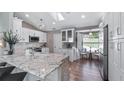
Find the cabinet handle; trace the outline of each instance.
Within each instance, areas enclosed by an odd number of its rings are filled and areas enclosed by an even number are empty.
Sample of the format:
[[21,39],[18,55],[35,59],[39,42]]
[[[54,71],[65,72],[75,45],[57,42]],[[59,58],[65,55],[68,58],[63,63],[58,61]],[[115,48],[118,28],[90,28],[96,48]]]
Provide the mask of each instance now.
[[117,43],[117,50],[120,51],[121,47],[121,43]]
[[118,35],[122,34],[120,32],[120,27],[117,27],[117,35]]

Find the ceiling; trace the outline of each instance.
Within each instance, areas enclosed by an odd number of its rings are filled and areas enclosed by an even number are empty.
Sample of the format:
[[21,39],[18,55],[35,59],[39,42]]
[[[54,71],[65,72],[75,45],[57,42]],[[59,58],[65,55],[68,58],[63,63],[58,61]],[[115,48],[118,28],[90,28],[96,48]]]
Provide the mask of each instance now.
[[[106,13],[100,12],[17,12],[13,13],[16,14],[14,15],[20,18],[26,22],[34,26],[39,29],[43,30],[44,31],[53,31],[65,28],[75,27],[78,28],[89,26],[91,26],[98,25],[100,21],[100,20],[104,15]],[[58,13],[60,14],[62,15],[58,15]],[[61,17],[58,17],[59,16]],[[63,20],[60,20],[61,19]]]

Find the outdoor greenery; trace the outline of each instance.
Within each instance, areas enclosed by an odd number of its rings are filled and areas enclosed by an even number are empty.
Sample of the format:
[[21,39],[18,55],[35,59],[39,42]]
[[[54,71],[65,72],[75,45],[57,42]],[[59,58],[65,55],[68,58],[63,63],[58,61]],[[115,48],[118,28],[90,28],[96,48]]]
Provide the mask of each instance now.
[[87,34],[83,39],[83,47],[85,47],[98,48],[99,46],[99,33],[97,32],[92,32],[92,35]]

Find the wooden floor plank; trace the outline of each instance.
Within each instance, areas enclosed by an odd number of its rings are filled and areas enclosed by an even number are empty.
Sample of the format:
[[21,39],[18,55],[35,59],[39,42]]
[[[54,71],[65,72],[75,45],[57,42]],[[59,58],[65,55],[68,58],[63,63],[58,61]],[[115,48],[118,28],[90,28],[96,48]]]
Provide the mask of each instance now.
[[72,81],[102,81],[102,79],[100,75],[100,73],[98,69],[99,61],[97,60],[91,60],[93,61],[82,59],[78,59],[80,60],[77,60],[73,62],[72,61],[69,65],[69,80]]

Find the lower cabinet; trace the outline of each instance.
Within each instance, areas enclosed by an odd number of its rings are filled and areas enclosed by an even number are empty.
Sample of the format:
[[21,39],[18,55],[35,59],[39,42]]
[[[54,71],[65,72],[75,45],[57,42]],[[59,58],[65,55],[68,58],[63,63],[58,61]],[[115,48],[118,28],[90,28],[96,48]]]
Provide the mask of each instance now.
[[119,39],[115,40],[109,41],[109,80],[112,81],[110,80],[114,81],[117,81],[124,80],[124,39]]
[[69,63],[70,63],[68,59],[67,57],[67,59],[62,61],[65,63],[62,64],[60,68],[61,68],[61,80],[64,81],[68,81],[69,79]]
[[67,58],[65,59],[64,59],[62,64],[52,72],[48,75],[46,76],[45,81],[68,81],[69,79],[69,59]]
[[[109,50],[108,54],[109,52],[108,56],[109,54],[108,59],[109,57],[108,62],[109,60],[108,67],[108,74],[109,80],[113,80],[113,76],[114,72],[113,70],[114,66],[113,68],[114,64],[113,65],[114,57],[114,50],[113,52],[114,48],[114,42],[113,41],[109,41]],[[101,59],[101,58],[100,57],[100,59]]]
[[112,74],[112,77],[110,81],[120,81],[120,76],[121,72],[120,74],[120,68],[119,68],[115,65],[113,65],[113,72],[109,74]]
[[119,39],[119,43],[120,55],[120,79],[123,80],[124,80],[124,39]]

